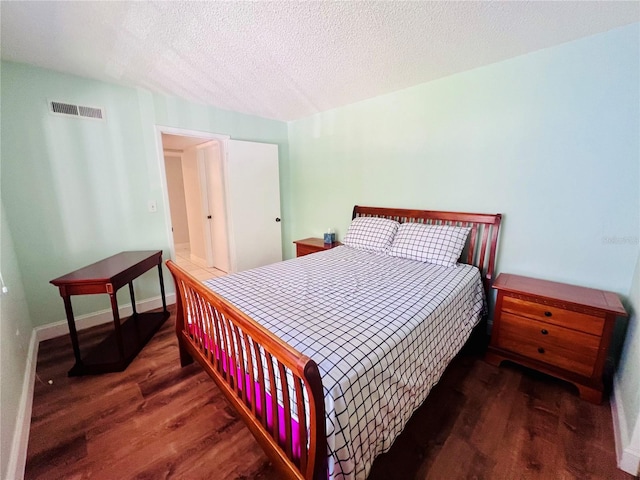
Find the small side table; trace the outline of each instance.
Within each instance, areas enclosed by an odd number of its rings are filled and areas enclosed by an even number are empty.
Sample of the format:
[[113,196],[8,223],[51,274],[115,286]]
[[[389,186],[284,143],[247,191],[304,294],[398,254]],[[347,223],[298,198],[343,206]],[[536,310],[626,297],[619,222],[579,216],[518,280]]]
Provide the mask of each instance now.
[[616,318],[627,314],[616,293],[503,273],[499,275],[492,287],[498,291],[490,346],[486,355],[486,361],[497,366],[504,360],[509,360],[573,383],[578,388],[581,398],[593,403],[601,403],[604,389],[602,374]]
[[[67,374],[70,376],[123,371],[151,338],[169,316],[166,303],[162,270],[162,251],[130,251],[120,253],[55,279],[49,282],[58,287],[63,299],[76,363]],[[106,294],[110,295],[114,326],[114,331],[82,358],[80,350],[74,316],[71,303],[71,295]],[[133,280],[155,266],[158,268],[163,308],[162,312],[137,313],[133,287]],[[133,311],[131,316],[121,324],[116,294],[117,290],[128,284]]]
[[299,257],[310,254],[329,249],[342,245],[342,242],[335,242],[331,244],[325,244],[322,238],[305,238],[307,239],[297,240],[293,242],[296,246],[296,256]]

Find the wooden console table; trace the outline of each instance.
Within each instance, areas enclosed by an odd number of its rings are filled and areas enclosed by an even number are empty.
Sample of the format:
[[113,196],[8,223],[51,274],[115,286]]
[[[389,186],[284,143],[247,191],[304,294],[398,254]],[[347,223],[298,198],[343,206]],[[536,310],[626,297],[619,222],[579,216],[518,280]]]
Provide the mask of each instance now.
[[[169,316],[166,303],[162,270],[162,251],[130,251],[120,253],[55,279],[49,282],[58,287],[63,299],[76,363],[67,374],[71,376],[79,376],[89,374],[123,371],[151,338]],[[70,296],[75,295],[106,294],[110,296],[114,327],[114,331],[82,359]],[[162,297],[163,311],[155,312],[137,313],[133,287],[133,280],[154,267],[158,268],[160,288]],[[133,314],[122,323],[120,319],[116,295],[117,291],[128,283]]]

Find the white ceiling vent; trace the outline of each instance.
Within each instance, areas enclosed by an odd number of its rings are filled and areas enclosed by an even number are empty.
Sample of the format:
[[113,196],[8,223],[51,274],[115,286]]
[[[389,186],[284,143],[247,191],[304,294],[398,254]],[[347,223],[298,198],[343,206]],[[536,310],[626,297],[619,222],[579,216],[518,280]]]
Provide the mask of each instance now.
[[54,114],[86,118],[100,120],[104,120],[105,116],[104,109],[96,107],[90,107],[54,101],[50,101],[49,104],[50,112]]

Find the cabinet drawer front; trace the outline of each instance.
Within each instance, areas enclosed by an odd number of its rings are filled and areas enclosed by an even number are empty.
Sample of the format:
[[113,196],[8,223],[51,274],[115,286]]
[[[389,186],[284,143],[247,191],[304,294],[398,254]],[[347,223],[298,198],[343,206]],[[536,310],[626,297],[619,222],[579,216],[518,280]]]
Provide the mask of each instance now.
[[504,296],[502,302],[502,311],[561,326],[598,336],[602,335],[605,321],[603,317],[568,310],[558,307],[516,298],[509,296]]
[[310,254],[315,253],[320,250],[316,247],[303,245],[297,245],[297,248],[296,253],[298,257]]
[[514,352],[532,359],[552,365],[574,373],[588,377],[592,375],[597,357],[600,341],[599,337],[568,329],[549,323],[532,320],[507,313],[503,313],[500,320],[499,331],[497,337],[497,347]]

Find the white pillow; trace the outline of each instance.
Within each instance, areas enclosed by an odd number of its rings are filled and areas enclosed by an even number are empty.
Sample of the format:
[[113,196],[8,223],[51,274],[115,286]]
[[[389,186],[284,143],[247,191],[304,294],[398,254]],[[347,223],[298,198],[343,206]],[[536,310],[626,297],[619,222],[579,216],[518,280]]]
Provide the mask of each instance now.
[[389,254],[392,256],[406,258],[448,267],[455,266],[461,254],[471,227],[461,227],[441,225],[430,225],[415,223],[403,223],[399,227],[392,244]]
[[391,245],[396,232],[400,224],[396,221],[384,218],[370,217],[358,217],[353,219],[343,240],[344,244],[351,247],[374,252],[387,252]]

